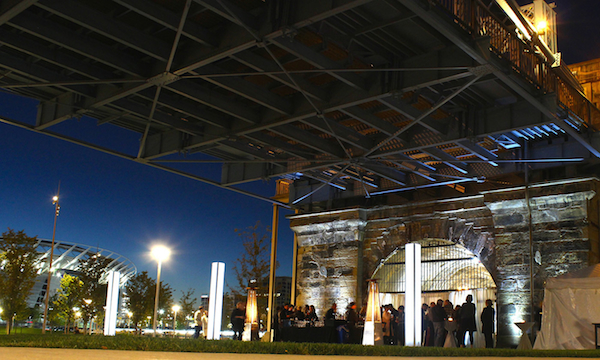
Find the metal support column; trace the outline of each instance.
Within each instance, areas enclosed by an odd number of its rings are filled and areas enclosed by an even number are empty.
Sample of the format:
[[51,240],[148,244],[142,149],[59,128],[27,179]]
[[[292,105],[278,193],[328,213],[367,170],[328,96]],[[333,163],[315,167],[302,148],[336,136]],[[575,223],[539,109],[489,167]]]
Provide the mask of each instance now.
[[279,210],[279,206],[274,203],[273,208],[272,234],[271,253],[270,264],[269,287],[268,307],[267,320],[267,332],[269,336],[270,341],[273,341],[272,325],[273,317],[274,293],[275,281],[276,267],[276,263],[278,230]]
[[[292,267],[291,293],[290,303],[295,305],[296,295],[297,273],[298,248],[298,241],[296,232],[294,232],[293,252]],[[295,214],[299,214],[299,210],[295,209]]]

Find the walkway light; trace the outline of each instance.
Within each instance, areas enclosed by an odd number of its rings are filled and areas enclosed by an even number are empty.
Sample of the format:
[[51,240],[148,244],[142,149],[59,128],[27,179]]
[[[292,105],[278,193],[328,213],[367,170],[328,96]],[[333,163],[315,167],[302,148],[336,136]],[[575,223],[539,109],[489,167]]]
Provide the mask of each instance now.
[[160,281],[161,269],[162,262],[168,259],[170,255],[171,251],[167,247],[160,245],[154,246],[151,250],[151,254],[154,259],[157,260],[157,277],[156,288],[155,301],[153,323],[153,336],[156,336],[157,318],[157,314],[159,298]]
[[[176,328],[176,319],[178,311],[182,308],[178,305],[173,305],[172,309],[174,313],[173,322],[173,330],[175,331]],[[174,337],[175,336],[175,332],[174,333]]]
[[59,202],[60,186],[60,182],[59,182],[57,194],[52,199],[55,206],[55,211],[53,231],[50,253],[48,261],[48,276],[46,285],[45,302],[43,317],[42,334],[45,334],[48,314],[49,300],[49,295],[51,287],[52,265],[55,238],[57,218],[59,214],[60,208]]

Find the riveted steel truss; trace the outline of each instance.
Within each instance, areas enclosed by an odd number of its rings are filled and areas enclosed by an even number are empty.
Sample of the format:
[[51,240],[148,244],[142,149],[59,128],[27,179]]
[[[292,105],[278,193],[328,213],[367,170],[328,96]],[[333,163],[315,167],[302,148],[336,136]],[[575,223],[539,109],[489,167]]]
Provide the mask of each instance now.
[[[337,198],[359,198],[439,188],[462,192],[493,187],[526,167],[545,168],[584,163],[600,155],[596,133],[600,112],[587,101],[565,65],[561,65],[530,36],[520,36],[503,9],[495,1],[469,0],[306,0],[180,0],[167,2],[154,0],[43,0],[2,2],[0,13],[0,85],[5,91],[40,100],[37,119],[26,122],[2,117],[2,122],[63,139],[190,178],[289,207],[250,189],[244,183],[284,178],[291,182],[290,203],[296,206]],[[78,129],[79,121],[95,121],[105,135],[99,138]],[[121,131],[131,143],[124,145],[114,140]]]

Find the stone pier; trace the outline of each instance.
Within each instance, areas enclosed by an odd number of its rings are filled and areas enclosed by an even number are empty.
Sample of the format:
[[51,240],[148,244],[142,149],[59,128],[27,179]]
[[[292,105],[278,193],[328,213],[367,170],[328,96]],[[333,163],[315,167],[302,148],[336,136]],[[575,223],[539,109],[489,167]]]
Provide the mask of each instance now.
[[298,259],[297,304],[313,304],[321,315],[335,301],[342,310],[350,300],[361,304],[366,295],[366,280],[372,276],[378,264],[395,250],[410,242],[425,239],[438,239],[449,240],[466,248],[476,256],[490,273],[497,286],[498,344],[505,347],[516,346],[521,331],[513,323],[532,319],[532,306],[537,307],[541,303],[546,279],[599,262],[598,215],[598,182],[596,178],[533,185],[487,192],[474,196],[402,205],[371,208],[356,208],[291,216],[291,227],[298,237]]

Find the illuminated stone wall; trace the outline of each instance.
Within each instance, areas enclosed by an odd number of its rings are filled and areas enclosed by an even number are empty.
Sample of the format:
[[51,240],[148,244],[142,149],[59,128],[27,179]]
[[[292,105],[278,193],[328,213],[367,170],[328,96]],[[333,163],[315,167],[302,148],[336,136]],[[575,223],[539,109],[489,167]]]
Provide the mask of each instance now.
[[342,211],[332,215],[321,214],[315,218],[311,216],[296,216],[294,222],[294,230],[297,235],[299,247],[297,269],[298,277],[296,289],[296,305],[314,305],[321,317],[332,303],[336,301],[339,311],[342,315],[347,304],[352,301],[360,303],[362,293],[363,283],[358,280],[362,278],[361,270],[362,266],[362,249],[365,221],[361,219],[362,210]]
[[499,340],[506,344],[515,345],[520,332],[513,323],[531,319],[532,296],[530,280],[533,269],[533,304],[538,312],[542,301],[544,284],[547,278],[557,276],[598,262],[598,200],[596,196],[596,181],[591,181],[531,187],[529,191],[531,214],[531,245],[530,240],[529,213],[523,187],[512,191],[492,192],[485,194],[485,201],[492,214],[495,228],[496,272],[498,311]]
[[366,296],[366,280],[371,277],[377,265],[396,249],[409,242],[428,238],[450,240],[465,247],[475,254],[491,274],[497,286],[498,342],[500,346],[516,346],[520,333],[514,322],[531,319],[530,254],[533,254],[534,303],[539,304],[543,296],[543,285],[546,279],[596,263],[599,259],[597,178],[588,180],[534,185],[529,188],[532,225],[530,226],[525,187],[486,192],[475,196],[405,205],[362,209],[348,209],[323,213],[295,215],[291,217],[291,227],[297,234],[299,244],[297,294],[296,304],[314,304],[321,316],[334,301],[341,311],[350,300],[360,304]]

